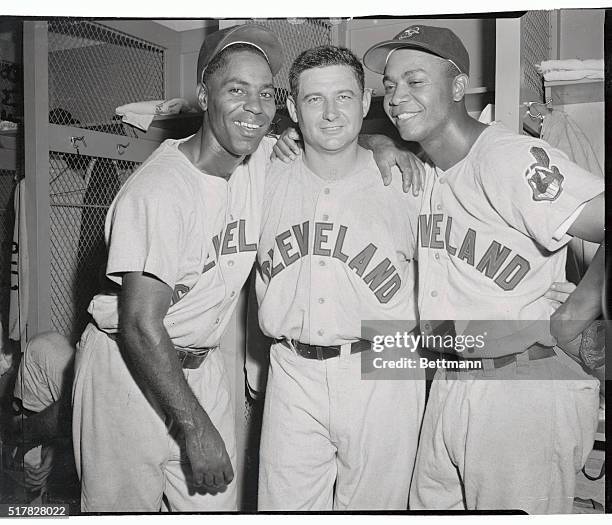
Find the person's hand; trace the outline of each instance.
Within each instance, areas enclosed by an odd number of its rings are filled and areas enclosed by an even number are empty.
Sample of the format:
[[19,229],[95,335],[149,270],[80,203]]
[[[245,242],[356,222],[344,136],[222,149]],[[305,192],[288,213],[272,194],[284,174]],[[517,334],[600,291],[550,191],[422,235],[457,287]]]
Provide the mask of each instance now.
[[215,491],[219,490],[230,483],[234,477],[233,469],[223,439],[206,413],[202,410],[196,418],[195,426],[185,432],[185,440],[186,452],[191,468],[193,485],[197,488],[201,487]]
[[566,302],[566,301],[576,288],[576,285],[568,281],[554,282],[543,296],[547,298],[558,303],[557,307]]
[[367,143],[373,153],[375,161],[381,173],[385,185],[390,185],[392,178],[392,167],[397,166],[402,174],[403,188],[404,192],[408,192],[411,187],[413,195],[417,196],[424,187],[425,183],[425,167],[422,161],[412,152],[408,148],[398,144],[388,137],[381,135],[373,135],[368,137]]
[[559,306],[559,308],[551,315],[550,322],[550,330],[551,334],[556,340],[558,345],[562,346],[575,340],[588,325],[592,322],[592,318],[578,311],[576,307],[572,301],[567,301]]
[[300,135],[294,128],[290,127],[283,131],[273,148],[273,151],[271,155],[271,159],[277,158],[286,163],[289,163],[296,159],[302,152],[302,148],[298,143],[300,140]]

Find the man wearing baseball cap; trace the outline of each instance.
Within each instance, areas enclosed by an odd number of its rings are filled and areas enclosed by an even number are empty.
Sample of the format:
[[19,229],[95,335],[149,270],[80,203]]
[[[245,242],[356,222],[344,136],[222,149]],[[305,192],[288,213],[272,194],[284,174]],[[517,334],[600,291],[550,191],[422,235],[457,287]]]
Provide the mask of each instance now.
[[257,25],[243,25],[216,32],[204,41],[197,64],[197,100],[204,114],[201,129],[186,140],[166,140],[125,183],[109,209],[106,222],[108,257],[106,276],[115,286],[116,292],[96,295],[88,308],[94,318],[81,337],[75,367],[73,430],[76,462],[82,484],[82,510],[87,511],[176,511],[237,510],[237,493],[233,467],[236,458],[234,420],[229,387],[218,345],[255,259],[259,230],[265,172],[273,142],[263,138],[275,114],[273,76],[282,66],[281,45],[273,33]]
[[604,234],[603,181],[569,161],[565,155],[541,140],[513,133],[498,124],[487,126],[471,118],[465,108],[465,95],[469,79],[469,56],[460,39],[449,29],[416,24],[365,52],[364,66],[383,75],[385,111],[404,140],[418,142],[430,158],[419,222],[419,312],[422,332],[430,334],[435,320],[453,320],[457,330],[479,319],[495,329],[521,326],[529,328],[504,339],[502,344],[492,344],[485,331],[485,347],[451,357],[471,363],[464,371],[437,369],[425,414],[410,497],[410,509],[515,509],[533,513],[571,513],[576,476],[592,447],[597,420],[598,384],[550,338],[565,348],[583,345],[582,331],[600,315],[603,280],[603,249],[599,250],[582,282],[559,309],[544,295],[553,282],[565,279],[566,246],[572,236],[602,243]]

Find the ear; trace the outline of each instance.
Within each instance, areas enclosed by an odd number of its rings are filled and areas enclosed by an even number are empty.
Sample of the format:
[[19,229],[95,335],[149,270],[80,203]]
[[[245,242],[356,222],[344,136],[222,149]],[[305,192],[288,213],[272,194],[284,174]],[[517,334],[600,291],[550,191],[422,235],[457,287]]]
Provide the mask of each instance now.
[[453,101],[457,102],[461,101],[465,96],[468,87],[469,81],[469,77],[463,73],[456,76],[453,80],[452,90],[453,94]]
[[207,86],[203,83],[199,83],[196,90],[197,99],[199,107],[204,111],[206,111],[208,106],[208,90]]
[[290,116],[293,121],[297,124],[298,122],[298,118],[296,105],[294,100],[292,96],[291,95],[287,97],[286,102],[287,108]]
[[364,88],[362,100],[362,116],[365,118],[370,108],[371,102],[372,90],[368,88]]

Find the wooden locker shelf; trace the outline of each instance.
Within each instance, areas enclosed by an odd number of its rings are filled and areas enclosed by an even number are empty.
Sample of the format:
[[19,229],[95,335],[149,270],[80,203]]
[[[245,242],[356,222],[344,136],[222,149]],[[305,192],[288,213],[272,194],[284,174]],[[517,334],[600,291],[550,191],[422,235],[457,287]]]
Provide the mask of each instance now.
[[564,81],[545,81],[544,83],[546,100],[552,100],[552,105],[562,105],[578,103],[601,102],[604,100],[604,84],[602,79],[582,79],[584,80]]

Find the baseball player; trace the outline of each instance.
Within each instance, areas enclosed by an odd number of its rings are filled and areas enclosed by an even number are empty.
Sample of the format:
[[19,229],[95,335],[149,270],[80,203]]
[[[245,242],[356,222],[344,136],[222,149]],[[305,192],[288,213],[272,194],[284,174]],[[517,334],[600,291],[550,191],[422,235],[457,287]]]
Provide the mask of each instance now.
[[414,257],[419,198],[401,192],[401,182],[385,187],[371,152],[357,145],[358,134],[370,103],[370,93],[364,90],[364,70],[358,59],[347,49],[324,45],[301,53],[290,68],[291,95],[286,102],[293,121],[299,124],[304,143],[304,154],[288,165],[275,161],[268,172],[258,253],[257,290],[260,324],[264,333],[276,341],[272,346],[261,437],[258,503],[259,510],[307,510],[406,509],[424,400],[424,375],[418,370],[402,380],[361,380],[362,353],[371,351],[371,342],[362,338],[362,320],[400,320],[408,332],[416,325]]
[[125,183],[108,211],[105,233],[109,251],[106,276],[117,285],[117,293],[96,295],[88,308],[94,320],[83,333],[76,358],[73,429],[77,467],[82,481],[82,510],[87,511],[159,511],[162,506],[169,511],[237,510],[236,483],[232,483],[235,460],[234,418],[227,379],[217,346],[255,259],[266,168],[272,148],[269,139],[262,141],[275,114],[273,76],[282,66],[281,45],[271,31],[256,25],[243,25],[216,32],[206,39],[199,53],[197,98],[204,115],[200,131],[185,140],[166,140]]
[[520,325],[527,329],[486,345],[456,359],[476,360],[482,369],[462,372],[438,369],[425,414],[410,498],[410,509],[518,509],[531,513],[571,512],[576,476],[591,449],[597,424],[598,384],[559,348],[538,343],[547,340],[549,327],[560,345],[574,339],[600,313],[603,282],[603,253],[601,248],[581,283],[548,323],[555,306],[543,295],[553,281],[563,281],[567,242],[573,236],[596,242],[603,241],[603,181],[570,162],[564,154],[540,140],[515,134],[498,124],[486,126],[468,116],[464,100],[469,74],[469,55],[459,38],[451,30],[418,24],[410,26],[394,38],[371,47],[364,56],[365,66],[383,75],[386,112],[404,140],[418,142],[431,159],[419,221],[419,311],[422,331],[431,332],[435,320],[504,320],[504,324],[483,323],[496,329]]
[[11,451],[12,467],[5,470],[19,486],[25,489],[28,501],[40,501],[49,490],[50,485],[74,486],[76,479],[70,439],[70,394],[73,373],[74,349],[66,338],[55,332],[46,332],[37,335],[28,342],[20,362],[13,392],[12,417],[4,429],[3,442],[5,449],[10,442],[15,446]]

